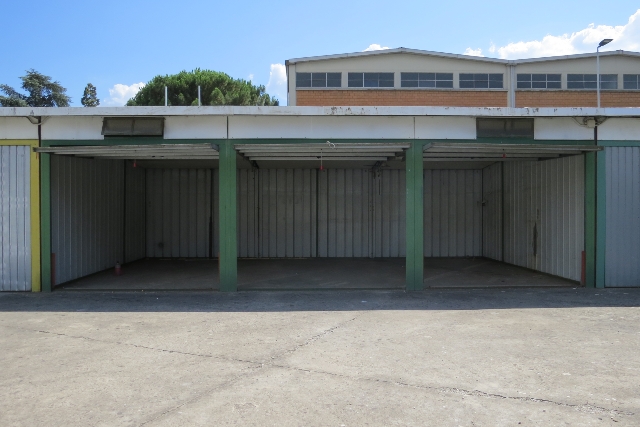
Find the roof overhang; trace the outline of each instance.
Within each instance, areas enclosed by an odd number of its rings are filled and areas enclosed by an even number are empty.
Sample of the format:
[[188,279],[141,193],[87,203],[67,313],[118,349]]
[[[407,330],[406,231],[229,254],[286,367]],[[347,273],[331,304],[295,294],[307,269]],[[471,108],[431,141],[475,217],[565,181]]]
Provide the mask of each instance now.
[[211,160],[219,158],[218,146],[211,144],[162,144],[158,145],[119,145],[85,146],[44,147],[34,148],[35,152],[89,158],[122,159],[141,160],[189,160],[193,159],[204,160]]
[[324,144],[315,143],[303,144],[236,144],[235,148],[239,153],[250,161],[317,161],[322,159],[330,161],[364,161],[369,162],[399,160],[404,159],[404,151],[411,146],[407,143],[363,143],[353,144],[328,142]]
[[451,143],[437,142],[428,144],[424,147],[423,156],[424,161],[450,162],[455,161],[537,161],[582,154],[588,152],[595,152],[603,149],[594,145],[562,145],[540,144],[501,144],[479,143]]

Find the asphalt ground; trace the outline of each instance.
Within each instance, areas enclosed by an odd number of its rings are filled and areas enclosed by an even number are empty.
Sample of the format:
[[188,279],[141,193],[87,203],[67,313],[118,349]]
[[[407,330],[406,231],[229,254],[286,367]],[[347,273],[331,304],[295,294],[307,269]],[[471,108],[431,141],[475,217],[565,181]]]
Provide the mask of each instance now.
[[442,289],[408,293],[399,290],[242,292],[80,292],[58,291],[48,294],[0,293],[0,426],[182,426],[201,425],[314,426],[412,425],[421,426],[640,426],[640,289],[591,289],[564,287],[536,288]]

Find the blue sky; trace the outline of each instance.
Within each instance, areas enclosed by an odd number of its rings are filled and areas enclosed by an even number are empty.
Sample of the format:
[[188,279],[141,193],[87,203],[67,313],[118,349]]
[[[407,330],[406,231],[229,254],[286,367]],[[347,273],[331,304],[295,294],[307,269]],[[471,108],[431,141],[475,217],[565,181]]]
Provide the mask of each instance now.
[[384,47],[399,47],[510,58],[540,56],[593,51],[600,37],[610,36],[616,39],[610,49],[640,50],[640,10],[637,0],[595,1],[539,1],[533,2],[494,1],[487,2],[469,1],[326,1],[321,2],[281,1],[259,2],[182,1],[172,2],[163,0],[143,1],[23,1],[3,0],[2,5],[3,29],[0,35],[0,82],[18,87],[25,69],[33,68],[61,82],[72,98],[72,105],[79,106],[84,87],[88,81],[96,85],[103,105],[120,105],[138,86],[158,74],[169,74],[198,67],[222,71],[236,78],[252,78],[254,83],[268,85],[268,91],[286,103],[282,65],[287,58],[362,51],[374,44]]

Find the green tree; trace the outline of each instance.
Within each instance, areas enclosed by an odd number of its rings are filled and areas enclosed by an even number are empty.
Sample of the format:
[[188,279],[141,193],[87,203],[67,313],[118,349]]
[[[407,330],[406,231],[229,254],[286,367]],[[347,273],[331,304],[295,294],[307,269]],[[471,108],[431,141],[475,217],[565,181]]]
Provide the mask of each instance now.
[[90,83],[88,83],[84,90],[84,93],[81,99],[81,102],[84,107],[96,107],[100,105],[100,101],[97,97],[96,87]]
[[0,85],[0,91],[4,92],[6,96],[0,96],[0,106],[7,107],[68,107],[71,99],[66,93],[66,89],[57,81],[52,81],[51,77],[42,74],[32,69],[26,71],[26,75],[21,77],[22,83],[21,87],[28,93],[27,95],[20,93],[13,88],[4,84]]
[[224,73],[208,70],[196,69],[190,72],[184,71],[174,75],[156,76],[148,83],[132,98],[127,102],[127,106],[164,106],[165,100],[165,85],[168,89],[168,105],[177,106],[198,106],[198,86],[201,86],[201,95],[202,105],[228,105],[251,106],[279,106],[279,101],[266,93],[264,85],[256,86],[248,81],[241,79],[234,79]]

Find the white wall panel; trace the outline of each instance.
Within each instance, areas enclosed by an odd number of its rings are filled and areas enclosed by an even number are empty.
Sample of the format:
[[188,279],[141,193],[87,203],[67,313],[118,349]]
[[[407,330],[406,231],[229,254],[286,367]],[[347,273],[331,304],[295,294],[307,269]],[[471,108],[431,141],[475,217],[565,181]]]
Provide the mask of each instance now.
[[124,243],[125,241],[124,254],[124,262],[130,262],[141,259],[146,257],[146,202],[145,198],[146,194],[146,173],[144,169],[139,167],[133,168],[133,161],[125,161],[125,167],[125,220]]
[[415,139],[476,139],[476,119],[473,117],[415,117]]
[[482,217],[483,228],[482,235],[483,243],[482,256],[501,261],[502,259],[502,236],[503,220],[502,197],[502,172],[503,164],[499,162],[483,169],[482,174],[483,191],[482,198],[483,202]]
[[164,139],[222,139],[226,138],[227,129],[225,116],[167,116],[165,120]]
[[55,282],[59,284],[109,268],[113,268],[116,262],[123,262],[124,208],[124,162],[119,160],[95,160],[51,155],[51,211],[52,253],[56,255],[55,272]]
[[482,256],[482,170],[424,170],[424,257],[449,257]]
[[208,169],[147,169],[146,176],[146,190],[147,248],[146,253],[148,257],[184,257],[188,258],[205,257],[216,256],[217,252],[213,245],[213,231],[210,226],[215,214],[212,208],[212,171]]
[[598,139],[602,141],[612,140],[619,141],[640,141],[640,118],[610,118],[598,127]]
[[605,287],[640,287],[640,222],[640,147],[607,147],[605,152],[606,164],[606,237],[605,260]]
[[31,262],[30,187],[30,146],[0,146],[0,291],[31,291]]
[[584,156],[573,156],[564,158],[537,162],[508,162],[504,164],[504,234],[505,244],[503,261],[578,281],[581,277],[581,253],[584,249]]
[[259,116],[229,116],[229,135],[230,139],[299,138],[309,138],[364,139],[368,138],[377,139],[412,139],[414,135],[414,128],[413,117],[371,117],[349,116],[284,116],[280,117],[272,116],[265,117]]
[[534,118],[534,136],[536,140],[588,140],[592,141],[594,137],[594,130],[580,125],[572,118]]
[[33,125],[25,117],[0,117],[0,139],[36,140],[38,139],[37,125]]
[[101,135],[102,127],[102,117],[82,116],[71,116],[67,117],[61,116],[53,116],[46,118],[42,126],[42,140],[103,140],[105,136]]

